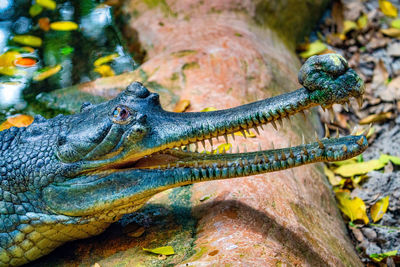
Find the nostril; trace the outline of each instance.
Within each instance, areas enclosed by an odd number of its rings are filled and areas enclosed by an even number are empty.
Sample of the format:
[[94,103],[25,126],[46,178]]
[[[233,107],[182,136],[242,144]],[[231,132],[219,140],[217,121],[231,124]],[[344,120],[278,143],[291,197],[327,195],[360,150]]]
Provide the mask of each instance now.
[[137,121],[140,123],[142,123],[146,122],[147,118],[147,116],[142,114],[141,114],[137,117]]
[[59,136],[57,140],[57,145],[60,146],[64,146],[62,145],[66,144],[66,137],[64,136]]

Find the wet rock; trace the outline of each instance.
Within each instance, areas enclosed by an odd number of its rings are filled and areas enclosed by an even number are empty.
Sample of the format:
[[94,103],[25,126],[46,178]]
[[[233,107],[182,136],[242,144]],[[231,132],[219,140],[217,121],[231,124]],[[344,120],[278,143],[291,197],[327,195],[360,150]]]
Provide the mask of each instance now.
[[370,242],[367,247],[366,250],[366,254],[370,255],[371,254],[375,254],[373,253],[377,254],[382,253],[382,249],[374,243]]
[[32,19],[25,17],[19,17],[13,24],[12,29],[15,34],[24,34],[28,33],[32,26]]
[[370,239],[368,240],[373,240],[377,237],[377,233],[372,229],[367,227],[365,228],[363,228],[362,231],[366,238]]

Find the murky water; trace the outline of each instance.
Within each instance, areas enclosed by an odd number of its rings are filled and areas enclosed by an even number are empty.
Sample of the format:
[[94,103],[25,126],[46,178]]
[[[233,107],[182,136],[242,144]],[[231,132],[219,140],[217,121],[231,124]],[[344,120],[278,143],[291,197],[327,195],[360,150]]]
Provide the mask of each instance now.
[[33,115],[38,113],[50,117],[54,115],[52,111],[43,108],[35,99],[38,94],[107,76],[111,76],[134,70],[137,66],[131,55],[127,50],[113,16],[113,9],[105,1],[85,0],[81,1],[25,0],[0,0],[0,122],[11,116],[22,113]]

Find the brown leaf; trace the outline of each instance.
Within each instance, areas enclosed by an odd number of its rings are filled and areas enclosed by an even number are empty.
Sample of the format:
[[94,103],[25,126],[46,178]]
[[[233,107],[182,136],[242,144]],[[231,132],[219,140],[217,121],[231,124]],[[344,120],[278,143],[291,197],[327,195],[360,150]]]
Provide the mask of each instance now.
[[387,29],[382,29],[380,30],[383,34],[391,37],[398,38],[400,37],[400,29],[394,28],[389,28]]
[[184,112],[190,105],[190,100],[182,99],[176,104],[176,105],[173,111],[176,112]]
[[29,125],[33,122],[34,118],[32,116],[26,115],[16,115],[18,116],[11,117],[6,120],[8,121],[3,122],[0,126],[0,131],[2,131],[10,128],[14,126],[17,127],[25,127]]

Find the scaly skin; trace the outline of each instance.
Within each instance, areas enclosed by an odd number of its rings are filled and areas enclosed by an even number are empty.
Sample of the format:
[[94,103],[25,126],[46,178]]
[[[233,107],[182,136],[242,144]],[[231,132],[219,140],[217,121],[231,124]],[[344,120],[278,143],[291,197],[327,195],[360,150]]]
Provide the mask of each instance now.
[[151,93],[139,83],[134,83],[114,99],[98,105],[83,104],[81,113],[69,116],[60,115],[48,120],[37,116],[33,124],[25,128],[12,128],[0,133],[0,266],[17,266],[34,260],[48,253],[65,242],[99,234],[124,214],[136,211],[152,196],[166,189],[198,182],[239,177],[281,170],[315,162],[345,160],[366,150],[367,142],[364,136],[351,136],[333,139],[322,139],[310,144],[275,150],[244,153],[212,155],[174,149],[175,148],[221,136],[253,128],[258,132],[258,126],[270,123],[275,126],[281,119],[317,105],[330,108],[334,103],[344,104],[352,97],[359,98],[363,92],[363,82],[347,65],[346,61],[338,55],[326,55],[310,58],[300,70],[299,79],[305,87],[289,93],[230,109],[204,113],[174,113],[165,111],[161,108],[157,94]]

